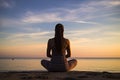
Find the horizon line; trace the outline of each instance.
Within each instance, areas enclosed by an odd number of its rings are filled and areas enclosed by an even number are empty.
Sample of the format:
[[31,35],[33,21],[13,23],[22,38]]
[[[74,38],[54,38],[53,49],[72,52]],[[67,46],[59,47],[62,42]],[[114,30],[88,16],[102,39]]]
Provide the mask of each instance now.
[[[48,57],[0,57],[0,59],[44,59],[44,58],[48,59]],[[83,59],[120,59],[120,57],[70,57],[70,58]],[[69,59],[69,58],[68,57],[68,59]]]

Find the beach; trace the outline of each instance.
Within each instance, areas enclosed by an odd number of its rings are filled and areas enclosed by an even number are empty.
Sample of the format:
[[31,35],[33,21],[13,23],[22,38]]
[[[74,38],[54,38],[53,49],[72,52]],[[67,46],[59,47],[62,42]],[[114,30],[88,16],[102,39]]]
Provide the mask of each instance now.
[[86,71],[77,71],[61,72],[55,72],[39,71],[10,71],[6,72],[0,72],[0,80],[120,80],[120,73],[118,72],[114,73],[106,72],[102,72]]

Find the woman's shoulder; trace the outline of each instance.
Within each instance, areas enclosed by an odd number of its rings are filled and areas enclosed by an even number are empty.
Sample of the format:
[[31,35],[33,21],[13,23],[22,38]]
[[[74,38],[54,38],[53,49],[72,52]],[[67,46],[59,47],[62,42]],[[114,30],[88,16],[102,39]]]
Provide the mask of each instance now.
[[69,39],[65,38],[64,39],[65,41],[69,41]]
[[[47,41],[51,42],[54,42],[55,38],[51,38]],[[64,41],[68,43],[70,42],[69,39],[65,38],[64,37]]]
[[69,43],[69,39],[65,38],[63,39],[68,43]]
[[54,38],[50,38],[48,41],[50,42],[54,41]]

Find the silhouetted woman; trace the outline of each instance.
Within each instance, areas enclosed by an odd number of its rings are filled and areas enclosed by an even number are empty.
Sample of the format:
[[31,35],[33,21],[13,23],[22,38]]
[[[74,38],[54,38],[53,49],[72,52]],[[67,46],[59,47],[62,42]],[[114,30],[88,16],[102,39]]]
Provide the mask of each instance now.
[[[64,71],[68,71],[72,69],[77,65],[77,61],[74,59],[67,61],[67,58],[70,57],[71,57],[70,43],[69,40],[63,37],[64,27],[62,24],[57,24],[55,27],[55,37],[51,39],[48,40],[47,51],[47,57],[50,57],[51,59],[50,61],[46,60],[42,60],[41,62],[42,66],[48,70],[49,71],[54,71],[52,72],[57,71],[63,72]],[[52,54],[51,52],[52,50]],[[66,52],[67,50],[67,54]]]

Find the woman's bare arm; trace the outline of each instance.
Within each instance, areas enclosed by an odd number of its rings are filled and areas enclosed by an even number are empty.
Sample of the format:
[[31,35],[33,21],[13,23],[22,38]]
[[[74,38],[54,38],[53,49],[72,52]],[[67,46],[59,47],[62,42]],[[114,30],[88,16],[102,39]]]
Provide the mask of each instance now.
[[67,40],[67,45],[68,43],[67,50],[66,58],[71,57],[71,53],[70,44],[69,40]]
[[51,59],[52,55],[50,53],[51,50],[50,39],[48,40],[47,49],[47,57],[50,57]]

